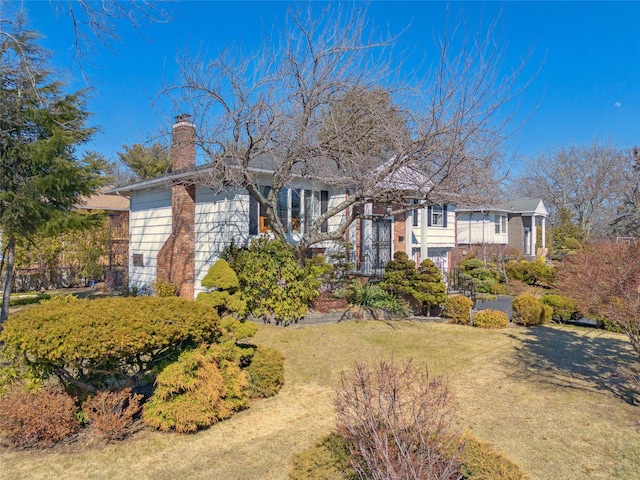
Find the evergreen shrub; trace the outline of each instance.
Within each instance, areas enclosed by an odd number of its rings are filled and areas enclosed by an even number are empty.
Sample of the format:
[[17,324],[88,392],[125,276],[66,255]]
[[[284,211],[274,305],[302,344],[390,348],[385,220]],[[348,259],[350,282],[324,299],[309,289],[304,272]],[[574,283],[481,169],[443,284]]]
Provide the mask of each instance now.
[[509,321],[507,314],[505,312],[489,309],[485,310],[482,310],[476,313],[474,317],[474,321],[473,325],[476,327],[488,329],[496,329],[505,328]]
[[151,427],[163,431],[175,431],[181,433],[192,433],[229,417],[235,412],[248,407],[246,373],[238,366],[237,349],[232,341],[224,344],[206,345],[182,353],[176,362],[169,364],[158,374],[153,395],[143,407],[143,421]]
[[513,315],[513,321],[518,324],[526,326],[542,325],[547,322],[551,321],[553,308],[547,305],[542,304],[536,297],[526,294],[522,294],[513,299],[512,303]]
[[448,297],[445,304],[443,314],[444,317],[449,319],[450,323],[464,324],[467,325],[470,323],[470,310],[473,305],[473,301],[465,296],[459,295]]
[[14,446],[32,448],[45,448],[53,445],[77,431],[80,425],[76,417],[76,410],[75,399],[58,388],[50,385],[37,390],[25,391],[22,385],[17,384],[9,388],[0,398],[0,431],[7,440]]
[[539,300],[545,305],[551,306],[553,310],[552,317],[553,321],[558,322],[565,322],[579,318],[576,302],[570,298],[556,294],[546,294]]
[[217,313],[205,305],[179,298],[135,297],[118,297],[89,300],[70,297],[56,297],[51,300],[13,315],[6,321],[0,337],[5,355],[16,360],[25,359],[30,364],[37,367],[41,376],[55,375],[68,390],[90,392],[110,388],[114,385],[127,384],[134,386],[152,382],[158,368],[178,355],[184,348],[192,348],[205,342],[215,342],[224,336]]
[[177,284],[169,282],[157,281],[152,283],[152,286],[156,296],[161,298],[174,297],[178,297],[179,288]]
[[246,369],[249,385],[249,396],[252,398],[265,398],[273,396],[277,394],[281,388],[284,382],[284,356],[277,350],[267,347],[257,347],[249,365]]
[[240,289],[240,284],[237,275],[224,259],[219,259],[210,268],[202,282],[202,286],[210,291],[198,293],[197,300],[216,309],[221,316],[227,313],[232,314],[240,318],[246,317],[247,313],[247,303],[243,298]]

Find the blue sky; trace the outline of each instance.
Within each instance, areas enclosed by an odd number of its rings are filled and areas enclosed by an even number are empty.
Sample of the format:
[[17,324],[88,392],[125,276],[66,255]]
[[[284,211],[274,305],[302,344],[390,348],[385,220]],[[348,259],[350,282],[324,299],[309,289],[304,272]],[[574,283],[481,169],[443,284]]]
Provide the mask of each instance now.
[[[640,2],[453,2],[448,5],[453,17],[461,14],[472,32],[481,20],[485,23],[501,11],[500,40],[508,46],[507,65],[515,65],[530,49],[534,49],[525,74],[530,75],[542,67],[533,82],[518,99],[519,107],[513,126],[520,126],[509,140],[510,151],[529,156],[548,152],[570,143],[586,144],[596,140],[624,148],[640,144],[640,37],[638,28]],[[92,121],[102,129],[88,147],[114,159],[123,144],[142,143],[159,131],[169,131],[172,116],[176,114],[167,103],[153,103],[164,82],[175,80],[177,73],[177,59],[186,47],[205,46],[211,53],[239,43],[249,52],[258,48],[263,34],[282,22],[291,2],[213,2],[209,1],[165,3],[171,19],[167,22],[146,24],[138,32],[124,24],[117,26],[123,42],[109,50],[100,46],[95,49],[91,64],[85,67],[88,83],[83,82],[81,72],[72,59],[73,35],[69,16],[55,14],[56,1],[24,1],[33,28],[45,36],[40,43],[53,52],[55,66],[67,72],[73,88],[91,86],[94,90],[88,107],[94,114]],[[412,51],[419,59],[433,52],[433,38],[443,32],[447,5],[443,2],[397,2],[375,1],[369,5],[370,20],[381,29],[397,33],[408,27],[398,40],[398,48]]]

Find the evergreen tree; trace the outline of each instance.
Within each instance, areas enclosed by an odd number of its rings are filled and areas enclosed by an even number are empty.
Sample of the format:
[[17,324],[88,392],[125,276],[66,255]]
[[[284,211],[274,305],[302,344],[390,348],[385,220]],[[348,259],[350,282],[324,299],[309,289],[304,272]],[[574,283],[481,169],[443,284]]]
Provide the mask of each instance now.
[[429,259],[424,259],[418,268],[417,275],[417,279],[414,287],[415,291],[414,295],[417,300],[421,301],[426,310],[428,316],[431,316],[431,307],[437,305],[441,305],[447,300],[446,286],[442,280],[442,276],[440,271],[433,261]]
[[409,259],[407,254],[403,252],[394,252],[394,260],[387,263],[383,279],[380,284],[383,288],[398,295],[404,296],[415,297],[415,283],[417,279],[416,263]]
[[140,144],[135,144],[131,146],[123,145],[124,151],[117,153],[121,161],[127,168],[133,172],[135,180],[145,180],[160,176],[171,171],[171,163],[168,148],[158,143],[153,143],[148,146]]
[[60,212],[68,211],[84,195],[91,194],[99,185],[99,167],[91,158],[79,160],[76,156],[76,146],[88,141],[95,130],[86,126],[89,114],[85,109],[87,90],[67,94],[61,82],[54,80],[52,72],[47,68],[48,54],[35,43],[37,36],[34,32],[23,30],[20,21],[15,21],[0,39],[0,229],[2,233],[3,249],[0,270],[4,277],[2,308],[0,312],[0,324],[7,318],[15,255],[16,244],[27,241],[50,221],[60,217]]

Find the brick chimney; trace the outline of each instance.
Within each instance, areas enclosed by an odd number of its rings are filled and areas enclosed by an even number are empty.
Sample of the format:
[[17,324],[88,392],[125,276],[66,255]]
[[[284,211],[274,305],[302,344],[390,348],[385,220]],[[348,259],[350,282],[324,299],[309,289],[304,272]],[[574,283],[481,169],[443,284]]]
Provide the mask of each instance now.
[[187,171],[195,169],[195,154],[196,134],[195,125],[191,123],[189,114],[181,114],[176,117],[176,122],[172,128],[172,149],[171,153],[172,169],[174,173],[183,171]]
[[[157,261],[157,280],[163,282],[170,282],[177,285],[180,297],[194,299],[195,267],[195,198],[196,188],[192,178],[173,180],[172,187],[172,232],[158,254]],[[195,169],[195,127],[190,121],[190,116],[185,113],[176,117],[176,122],[173,126],[172,155],[172,173],[176,173],[190,171]]]

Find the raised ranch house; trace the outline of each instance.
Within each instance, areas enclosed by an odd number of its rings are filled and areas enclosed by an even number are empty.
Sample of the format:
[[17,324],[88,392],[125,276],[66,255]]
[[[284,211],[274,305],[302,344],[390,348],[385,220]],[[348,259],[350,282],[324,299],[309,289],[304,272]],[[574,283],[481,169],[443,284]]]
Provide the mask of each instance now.
[[[202,290],[201,281],[211,265],[218,259],[223,248],[231,242],[242,245],[268,230],[258,203],[243,188],[227,187],[216,193],[203,182],[211,172],[208,166],[195,168],[195,128],[186,116],[180,116],[173,127],[172,174],[114,189],[110,193],[130,198],[129,286],[144,290],[157,280],[169,281],[180,285],[180,295],[191,298]],[[381,273],[395,251],[405,251],[416,260],[431,255],[445,271],[447,267],[447,253],[455,244],[455,213],[452,205],[430,206],[406,215],[389,216],[385,207],[368,205],[364,208],[376,219],[353,222],[344,239],[353,245],[348,254],[363,274]],[[297,177],[281,192],[278,212],[290,242],[295,243],[313,221],[343,199],[347,192],[342,188],[337,189],[325,183]],[[326,242],[314,246],[314,250],[330,255],[341,247],[335,242]],[[272,172],[268,169],[255,168],[255,175],[269,188]],[[338,225],[339,219],[330,220],[322,227],[330,231]]]
[[[190,122],[188,115],[179,115],[172,129],[172,173],[162,177],[112,189],[109,193],[130,198],[129,236],[129,287],[145,291],[156,281],[168,281],[180,286],[180,296],[193,298],[203,290],[201,282],[210,267],[220,256],[222,250],[232,242],[245,246],[251,239],[268,232],[266,221],[257,202],[243,188],[226,186],[215,192],[205,181],[212,176],[211,166],[196,166],[195,126]],[[410,212],[390,216],[391,209],[381,205],[365,205],[364,213],[373,216],[373,220],[358,220],[352,223],[345,235],[345,239],[352,247],[346,252],[358,272],[367,275],[381,274],[395,251],[404,251],[416,262],[429,257],[444,272],[448,272],[451,251],[456,245],[456,212],[453,204],[443,205],[427,205]],[[329,184],[299,176],[292,179],[280,193],[277,210],[289,242],[296,243],[311,223],[343,200],[349,192],[344,188],[335,188]],[[253,171],[265,190],[269,188],[273,172],[266,161],[264,168],[257,166]],[[312,251],[330,256],[342,248],[338,242],[324,242],[313,246]],[[341,218],[333,217],[321,227],[327,231],[337,228]]]

